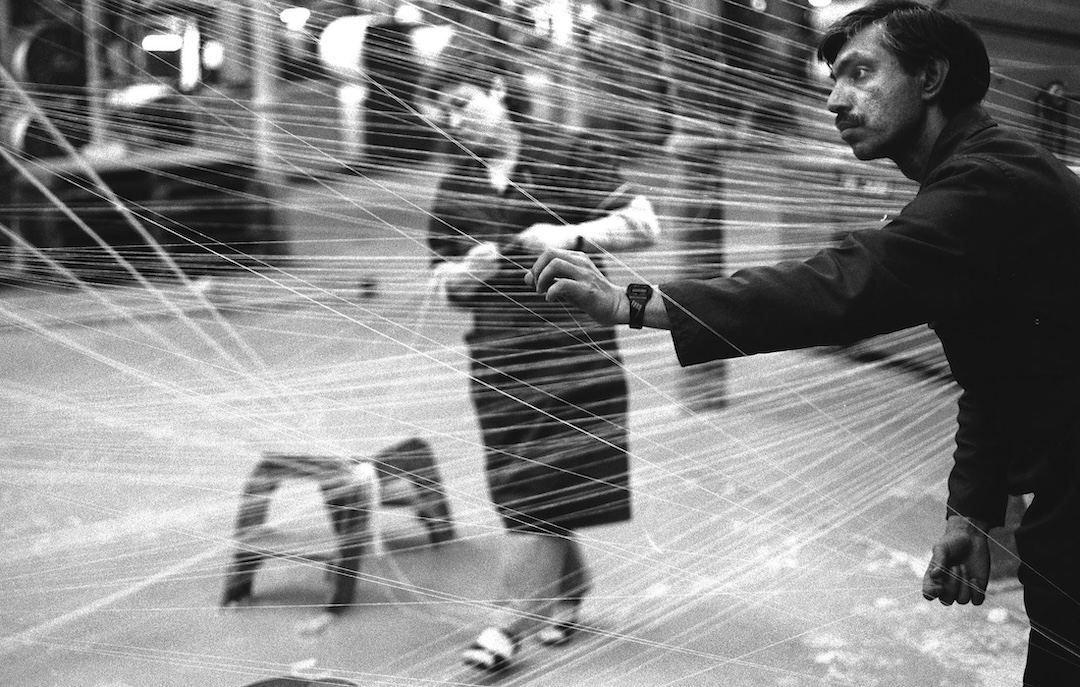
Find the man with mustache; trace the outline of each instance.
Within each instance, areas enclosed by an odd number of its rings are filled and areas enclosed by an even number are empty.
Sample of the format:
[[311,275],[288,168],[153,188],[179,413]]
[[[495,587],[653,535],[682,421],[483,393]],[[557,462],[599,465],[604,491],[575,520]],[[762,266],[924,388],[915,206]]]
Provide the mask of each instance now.
[[1009,494],[1035,494],[1016,534],[1027,613],[1032,624],[1024,685],[1080,685],[1080,380],[1080,210],[1080,180],[1048,151],[997,125],[980,105],[989,85],[989,61],[981,38],[966,24],[952,15],[915,2],[897,0],[873,3],[844,17],[823,36],[817,55],[830,66],[834,84],[828,103],[841,137],[861,160],[888,158],[921,187],[913,200],[885,228],[853,232],[843,243],[807,259],[742,270],[727,278],[671,281],[660,285],[632,284],[625,290],[603,277],[583,254],[547,250],[524,278],[548,299],[573,305],[600,322],[669,329],[681,365],[764,352],[843,343],[926,323],[939,335],[961,394],[944,533],[935,546],[923,582],[923,596],[946,603],[983,603],[990,567],[987,530],[1002,523]]

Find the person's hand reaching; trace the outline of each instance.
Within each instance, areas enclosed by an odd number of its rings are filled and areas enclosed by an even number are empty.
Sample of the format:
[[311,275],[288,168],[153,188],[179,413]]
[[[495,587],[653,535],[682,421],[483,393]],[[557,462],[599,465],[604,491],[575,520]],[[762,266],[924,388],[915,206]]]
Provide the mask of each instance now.
[[525,276],[525,281],[548,300],[565,302],[583,311],[600,324],[616,324],[629,322],[629,303],[622,288],[609,281],[585,253],[555,249],[551,249],[543,252]]

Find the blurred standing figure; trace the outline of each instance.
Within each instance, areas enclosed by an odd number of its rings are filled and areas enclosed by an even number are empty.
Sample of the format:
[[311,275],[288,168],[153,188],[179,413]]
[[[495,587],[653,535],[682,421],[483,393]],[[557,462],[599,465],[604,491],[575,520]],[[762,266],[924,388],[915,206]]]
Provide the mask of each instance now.
[[521,8],[505,9],[498,0],[464,0],[456,3],[448,3],[443,9],[448,22],[454,29],[451,39],[435,65],[422,75],[417,87],[422,109],[438,108],[437,99],[450,87],[463,82],[484,84],[493,77],[499,77],[505,85],[504,103],[513,116],[535,112],[534,97],[526,83],[528,74],[537,72],[543,51],[534,49]]
[[546,251],[525,278],[550,300],[576,306],[602,323],[637,322],[670,330],[680,363],[686,365],[771,351],[844,343],[927,323],[940,339],[961,393],[944,533],[935,545],[923,582],[923,596],[948,604],[983,603],[991,567],[987,531],[1002,524],[1009,495],[1035,494],[1016,533],[1026,610],[1031,623],[1024,683],[1030,687],[1076,687],[1080,681],[1080,363],[1080,179],[1049,151],[998,125],[980,105],[990,82],[988,55],[980,37],[957,17],[911,0],[874,2],[848,15],[823,35],[818,55],[831,68],[834,84],[827,104],[842,138],[860,160],[888,158],[921,186],[914,199],[884,228],[854,231],[837,247],[824,249],[811,258],[740,270],[730,277],[637,286],[638,304],[591,265],[588,256],[568,251]]
[[521,282],[520,273],[546,248],[575,248],[589,252],[637,249],[653,244],[659,229],[651,204],[622,178],[611,158],[585,135],[532,122],[507,110],[500,78],[488,89],[471,83],[452,86],[444,96],[445,127],[461,150],[439,187],[427,231],[434,264],[450,303],[472,311],[472,327],[465,337],[472,357],[470,390],[485,444],[486,470],[491,496],[509,534],[502,575],[506,604],[462,656],[467,665],[497,671],[512,661],[522,639],[540,625],[536,638],[549,646],[566,642],[575,628],[581,603],[590,586],[590,575],[575,533],[579,528],[626,521],[631,517],[627,433],[627,388],[613,327],[593,324],[559,304],[548,303]]
[[1062,80],[1053,80],[1039,92],[1035,99],[1039,131],[1039,143],[1057,155],[1064,155],[1067,150],[1068,128],[1068,99],[1065,95],[1064,84]]

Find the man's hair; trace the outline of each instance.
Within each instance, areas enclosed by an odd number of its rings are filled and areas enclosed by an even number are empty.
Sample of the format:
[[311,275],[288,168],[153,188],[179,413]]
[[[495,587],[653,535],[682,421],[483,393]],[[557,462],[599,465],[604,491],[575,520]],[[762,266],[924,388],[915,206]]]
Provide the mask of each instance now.
[[912,0],[879,0],[847,14],[827,30],[819,42],[817,58],[831,65],[847,42],[858,33],[872,25],[881,26],[884,44],[897,56],[903,70],[914,74],[932,59],[945,59],[949,64],[949,70],[939,98],[943,111],[950,116],[965,107],[981,102],[988,89],[990,81],[989,59],[983,41],[970,25],[952,13],[936,9]]

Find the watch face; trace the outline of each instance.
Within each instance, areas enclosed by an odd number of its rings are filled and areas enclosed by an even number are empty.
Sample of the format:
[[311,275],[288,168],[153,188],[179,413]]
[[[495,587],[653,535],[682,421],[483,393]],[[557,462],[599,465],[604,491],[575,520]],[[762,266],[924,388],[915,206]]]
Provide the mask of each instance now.
[[627,296],[631,299],[648,299],[652,292],[652,287],[648,285],[638,284],[630,284],[627,289]]

